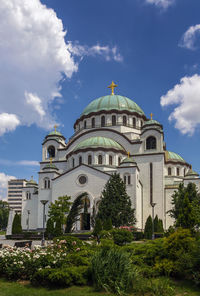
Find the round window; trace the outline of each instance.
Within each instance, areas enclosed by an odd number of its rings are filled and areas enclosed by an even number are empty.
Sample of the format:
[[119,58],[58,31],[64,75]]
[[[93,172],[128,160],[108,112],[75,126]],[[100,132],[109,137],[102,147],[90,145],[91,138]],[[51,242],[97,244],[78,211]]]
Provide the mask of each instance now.
[[87,181],[87,177],[84,175],[83,175],[78,178],[80,179],[78,179],[80,184],[82,185],[86,183]]

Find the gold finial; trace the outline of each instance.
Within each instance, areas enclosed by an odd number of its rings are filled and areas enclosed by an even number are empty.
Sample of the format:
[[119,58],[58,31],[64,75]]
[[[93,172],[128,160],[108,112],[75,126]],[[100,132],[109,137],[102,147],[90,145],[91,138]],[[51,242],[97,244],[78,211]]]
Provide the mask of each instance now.
[[56,130],[58,126],[56,125],[54,125],[55,133],[56,131]]
[[151,121],[153,117],[153,113],[151,113],[150,115],[151,117]]
[[129,159],[130,157],[130,152],[127,152],[127,155]]
[[114,88],[118,86],[119,85],[116,85],[112,80],[112,83],[107,87],[110,88],[112,92],[111,91],[111,95],[114,95]]
[[50,157],[50,164],[52,164],[52,157]]

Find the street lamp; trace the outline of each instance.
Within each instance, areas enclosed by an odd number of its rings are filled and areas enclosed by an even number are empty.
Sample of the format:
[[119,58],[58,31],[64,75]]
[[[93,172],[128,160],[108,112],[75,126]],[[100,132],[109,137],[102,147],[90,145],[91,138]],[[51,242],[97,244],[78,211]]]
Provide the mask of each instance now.
[[153,203],[151,203],[152,209],[152,240],[156,239],[155,238],[154,229],[154,208],[156,204],[156,203],[151,202]]
[[44,235],[45,231],[45,206],[48,202],[48,200],[40,200],[40,201],[43,205],[43,234],[41,244],[41,246],[44,246],[45,244],[45,239]]
[[28,217],[27,222],[27,231],[29,231],[29,220],[30,210],[27,210]]

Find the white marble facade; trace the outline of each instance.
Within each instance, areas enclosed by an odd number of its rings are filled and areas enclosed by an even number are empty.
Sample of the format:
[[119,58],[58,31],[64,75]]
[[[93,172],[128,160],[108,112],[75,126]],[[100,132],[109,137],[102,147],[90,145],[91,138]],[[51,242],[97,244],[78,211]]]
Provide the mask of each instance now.
[[[46,215],[50,204],[55,201],[59,196],[68,195],[74,200],[81,192],[88,192],[88,213],[92,214],[93,206],[97,209],[103,188],[113,172],[118,172],[126,184],[127,190],[132,202],[132,206],[136,209],[137,229],[144,229],[146,219],[152,212],[152,203],[156,203],[155,212],[162,221],[166,230],[173,222],[166,212],[171,208],[171,196],[181,182],[194,182],[200,189],[200,180],[198,174],[192,171],[190,164],[177,154],[166,150],[163,127],[160,123],[152,119],[149,120],[139,106],[134,102],[126,97],[115,95],[110,95],[99,98],[91,102],[76,121],[74,125],[74,134],[66,144],[64,136],[56,130],[46,136],[42,145],[42,159],[40,163],[39,180],[37,185],[32,179],[23,190],[22,213],[22,229],[27,230],[41,230],[43,210],[40,200],[48,200]],[[82,229],[81,221],[76,225],[76,229]],[[27,225],[28,211],[29,215],[29,225]]]

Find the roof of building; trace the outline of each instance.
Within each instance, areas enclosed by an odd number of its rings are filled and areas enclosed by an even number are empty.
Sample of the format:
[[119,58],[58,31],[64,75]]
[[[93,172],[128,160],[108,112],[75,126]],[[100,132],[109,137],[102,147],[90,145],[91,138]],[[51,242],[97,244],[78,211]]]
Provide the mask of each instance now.
[[54,164],[50,163],[46,164],[43,168],[43,170],[48,169],[53,169],[58,170],[58,169]]
[[123,160],[121,163],[135,163],[134,159],[130,157],[127,157],[124,159]]
[[139,113],[140,115],[144,115],[144,113],[142,109],[132,100],[124,96],[116,95],[106,95],[108,96],[103,96],[92,101],[84,110],[82,114],[83,115],[88,115],[89,113],[96,112],[104,110],[108,111],[111,110],[127,110],[127,111]]
[[165,158],[166,162],[168,161],[181,162],[186,163],[186,162],[179,154],[169,151],[165,151]]
[[74,151],[81,149],[92,148],[111,148],[119,150],[124,150],[124,148],[118,143],[112,139],[104,137],[100,137],[101,136],[97,137],[92,137],[84,140],[79,143],[74,149]]
[[34,186],[37,186],[38,185],[36,181],[32,179],[28,181],[27,180],[26,187]]
[[143,125],[143,126],[148,125],[153,125],[154,124],[162,126],[161,125],[157,120],[152,120],[154,119],[146,121],[145,121]]
[[47,135],[50,136],[59,136],[63,137],[63,135],[59,132],[56,130],[52,131]]
[[186,176],[199,176],[199,174],[191,169],[187,172],[189,173],[186,173]]

